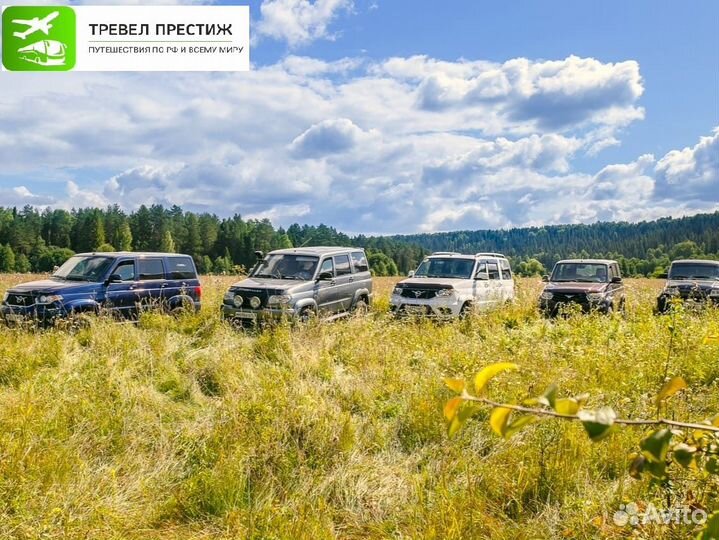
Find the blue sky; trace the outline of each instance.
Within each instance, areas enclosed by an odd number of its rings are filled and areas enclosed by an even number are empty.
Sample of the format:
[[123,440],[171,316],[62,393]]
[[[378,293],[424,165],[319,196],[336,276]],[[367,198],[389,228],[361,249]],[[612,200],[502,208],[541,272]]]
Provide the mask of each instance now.
[[68,207],[117,203],[130,210],[144,203],[179,204],[193,210],[269,218],[280,224],[325,222],[349,232],[384,233],[486,228],[604,220],[636,220],[717,210],[719,201],[719,3],[714,1],[552,2],[435,2],[396,0],[268,0],[251,2],[253,72],[230,74],[140,74],[60,73],[47,89],[47,75],[0,74],[0,190],[0,205],[30,204]]

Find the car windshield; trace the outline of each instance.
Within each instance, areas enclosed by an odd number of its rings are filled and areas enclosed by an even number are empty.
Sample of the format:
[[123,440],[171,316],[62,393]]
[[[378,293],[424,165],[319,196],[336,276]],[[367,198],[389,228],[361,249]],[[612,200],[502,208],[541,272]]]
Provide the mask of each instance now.
[[703,264],[681,264],[672,264],[668,277],[672,280],[697,279],[710,279],[719,280],[719,265]]
[[313,278],[319,259],[318,257],[313,256],[290,254],[269,254],[256,268],[252,277],[261,277],[281,279],[309,280]]
[[593,282],[604,283],[608,281],[608,270],[607,265],[599,263],[558,263],[552,272],[551,281],[556,282]]
[[81,281],[98,282],[103,278],[112,262],[112,258],[101,256],[73,256],[64,263],[58,270],[53,273],[52,277],[74,281]]
[[413,277],[440,278],[447,278],[468,279],[472,277],[472,271],[475,263],[474,259],[448,258],[431,258],[423,261],[418,268]]

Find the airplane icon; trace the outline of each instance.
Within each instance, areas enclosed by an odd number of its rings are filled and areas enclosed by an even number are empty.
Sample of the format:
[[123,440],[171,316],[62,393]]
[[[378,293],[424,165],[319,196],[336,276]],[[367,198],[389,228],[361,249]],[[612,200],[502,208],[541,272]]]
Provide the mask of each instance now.
[[13,35],[23,40],[29,36],[36,32],[41,31],[46,35],[49,35],[49,32],[52,26],[50,22],[59,16],[59,11],[54,11],[41,20],[37,16],[29,20],[18,19],[12,20],[12,23],[28,26],[28,29],[22,32],[14,32]]

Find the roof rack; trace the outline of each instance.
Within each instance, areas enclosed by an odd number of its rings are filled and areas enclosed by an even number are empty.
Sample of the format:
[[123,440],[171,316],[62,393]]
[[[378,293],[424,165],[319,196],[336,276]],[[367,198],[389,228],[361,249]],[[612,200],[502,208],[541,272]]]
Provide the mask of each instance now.
[[458,252],[440,251],[439,252],[435,252],[431,253],[431,256],[440,255],[462,255]]
[[475,254],[476,257],[485,256],[502,258],[506,258],[503,254],[492,252],[480,252]]

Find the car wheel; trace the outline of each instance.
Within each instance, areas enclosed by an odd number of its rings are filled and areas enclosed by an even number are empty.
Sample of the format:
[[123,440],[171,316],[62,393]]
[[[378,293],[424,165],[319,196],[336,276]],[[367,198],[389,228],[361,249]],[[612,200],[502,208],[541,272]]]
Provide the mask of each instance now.
[[369,310],[368,304],[364,298],[359,298],[355,303],[353,310],[356,314],[361,315],[365,315]]
[[303,323],[308,323],[316,318],[316,314],[314,310],[310,307],[306,307],[301,310],[298,316],[299,321]]
[[472,306],[469,302],[465,302],[462,307],[460,311],[459,316],[462,320],[466,318],[470,315],[472,310]]

